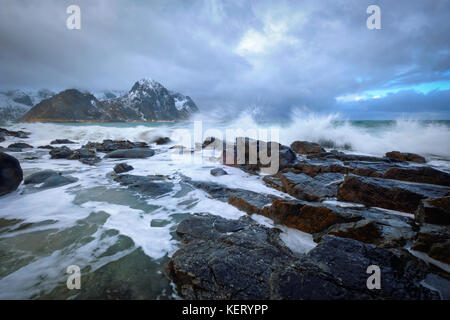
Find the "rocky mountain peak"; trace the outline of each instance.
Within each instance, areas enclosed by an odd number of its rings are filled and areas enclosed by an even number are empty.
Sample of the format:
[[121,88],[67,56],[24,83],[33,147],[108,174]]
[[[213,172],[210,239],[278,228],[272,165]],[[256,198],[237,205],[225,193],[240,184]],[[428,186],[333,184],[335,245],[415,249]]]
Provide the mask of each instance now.
[[144,78],[135,83],[129,93],[134,92],[140,92],[159,91],[166,88],[162,85],[158,82],[152,79]]

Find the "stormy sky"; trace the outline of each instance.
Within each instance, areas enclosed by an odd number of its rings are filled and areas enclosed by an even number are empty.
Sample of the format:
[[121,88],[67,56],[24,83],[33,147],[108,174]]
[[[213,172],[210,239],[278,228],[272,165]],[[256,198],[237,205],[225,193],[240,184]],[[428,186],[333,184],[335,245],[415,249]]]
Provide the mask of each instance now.
[[[424,119],[450,119],[450,1],[446,0],[347,0],[275,1],[253,0],[69,0],[0,0],[0,89],[46,89],[61,90],[73,87],[93,91],[112,89],[128,89],[140,78],[153,78],[168,88],[191,96],[203,112],[223,116],[234,115],[244,110],[257,110],[263,118],[288,117],[293,109],[322,114],[337,113],[348,119],[395,119],[400,117]],[[66,29],[67,7],[73,3],[81,8],[81,30]],[[381,30],[369,30],[366,26],[367,6],[377,4],[381,10]]]

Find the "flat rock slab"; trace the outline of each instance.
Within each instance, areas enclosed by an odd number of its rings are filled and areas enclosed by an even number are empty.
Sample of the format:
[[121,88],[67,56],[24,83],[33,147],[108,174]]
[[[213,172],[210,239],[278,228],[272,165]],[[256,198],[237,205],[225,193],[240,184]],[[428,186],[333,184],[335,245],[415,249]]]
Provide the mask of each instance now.
[[450,196],[450,188],[446,187],[426,184],[410,184],[398,181],[385,179],[362,177],[354,175],[349,175],[339,188],[337,197],[339,201],[345,201],[359,203],[369,206],[373,206],[405,212],[412,213],[418,208],[421,200],[429,198],[430,199]]
[[282,198],[274,195],[264,194],[243,189],[234,189],[226,187],[226,186],[210,182],[188,181],[191,185],[208,193],[213,198],[223,202],[227,202],[240,210],[250,214],[261,213],[264,207],[271,204],[274,200]]
[[141,148],[147,148],[148,144],[144,142],[133,142],[126,140],[103,140],[103,142],[89,142],[84,146],[82,147],[90,149],[94,149],[98,152],[101,152],[106,153],[118,150],[128,149]]
[[433,184],[445,186],[450,186],[450,174],[446,172],[429,167],[418,167],[414,168],[392,168],[386,171],[382,178],[391,179],[421,183]]
[[147,158],[153,156],[155,153],[155,151],[151,149],[139,148],[136,148],[132,149],[125,149],[113,151],[107,154],[104,158],[124,158],[128,159],[141,158]]
[[329,182],[334,182],[334,179],[331,181],[322,176],[322,180],[313,178],[303,173],[285,172],[287,173],[280,173],[280,177],[284,191],[300,200],[313,201],[319,201],[325,198],[330,197],[336,197],[337,193],[337,185]]
[[56,144],[74,144],[76,143],[72,141],[67,139],[57,139],[52,141],[49,143],[53,145]]
[[135,191],[142,195],[154,197],[165,195],[173,190],[173,183],[166,181],[163,177],[155,176],[139,176],[127,174],[122,174],[114,177],[114,181],[119,182],[122,186],[126,186],[131,190]]
[[62,175],[62,173],[51,170],[42,170],[44,171],[37,172],[30,175],[25,178],[24,183],[26,185],[39,185],[39,189],[55,188],[58,187],[73,183],[78,181],[76,177]]

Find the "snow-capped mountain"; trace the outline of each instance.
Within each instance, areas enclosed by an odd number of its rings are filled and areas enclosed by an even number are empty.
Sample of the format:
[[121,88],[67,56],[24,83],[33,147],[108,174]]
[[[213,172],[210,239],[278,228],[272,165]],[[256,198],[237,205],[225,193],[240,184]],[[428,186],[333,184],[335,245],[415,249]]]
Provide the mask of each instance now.
[[178,93],[169,91],[162,85],[154,80],[142,79],[134,84],[130,91],[116,98],[112,97],[116,93],[109,91],[103,91],[94,95],[74,89],[66,90],[56,95],[50,99],[43,101],[32,108],[22,119],[22,121],[139,121],[170,120],[181,120],[188,119],[191,114],[199,110],[191,98]]
[[127,93],[127,90],[105,90],[96,92],[91,93],[99,100],[102,101],[106,100],[115,99],[124,95]]
[[56,93],[46,89],[42,89],[37,91],[32,91],[12,90],[0,92],[0,121],[13,121],[19,119],[35,105],[45,99],[52,97]]

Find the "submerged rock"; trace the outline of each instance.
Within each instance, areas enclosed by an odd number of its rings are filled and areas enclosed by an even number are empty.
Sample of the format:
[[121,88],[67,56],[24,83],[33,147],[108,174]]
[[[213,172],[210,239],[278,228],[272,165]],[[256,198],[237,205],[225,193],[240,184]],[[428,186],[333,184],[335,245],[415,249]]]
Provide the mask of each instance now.
[[74,144],[76,143],[72,141],[67,139],[57,139],[52,141],[49,143],[53,145],[56,144]]
[[401,161],[406,161],[420,163],[426,163],[426,159],[423,157],[419,155],[412,153],[404,153],[397,151],[386,152],[386,157],[392,159],[393,159]]
[[45,145],[43,146],[39,146],[38,149],[47,149],[52,150],[56,148],[54,147],[49,145]]
[[173,190],[173,183],[165,181],[165,178],[158,176],[139,176],[127,174],[119,175],[114,177],[114,181],[118,182],[122,185],[127,187],[131,190],[135,191],[143,195],[150,196],[154,197],[161,196],[170,192]]
[[30,149],[34,147],[26,143],[22,143],[20,142],[18,143],[14,143],[9,145],[8,148],[9,149]]
[[210,174],[214,176],[220,176],[227,175],[227,172],[221,168],[215,168],[211,170],[210,169]]
[[151,149],[137,148],[133,148],[135,149],[126,149],[113,151],[104,156],[106,157],[104,158],[119,158],[126,159],[141,158],[145,158],[153,156],[155,153],[155,151]]
[[171,142],[171,139],[168,137],[159,137],[151,141],[154,143],[158,145],[162,145],[167,144]]
[[5,136],[11,136],[23,139],[28,137],[31,133],[22,131],[12,131],[2,128],[0,128],[0,135]]
[[24,183],[26,185],[30,185],[28,184],[35,185],[40,184],[39,189],[55,188],[58,187],[73,183],[78,181],[78,179],[74,177],[70,176],[65,176],[58,172],[51,170],[44,170],[39,172],[34,173],[29,176],[25,178]]
[[0,152],[0,196],[7,194],[16,190],[22,181],[23,179],[23,172],[19,162],[17,159],[5,153]]
[[349,175],[338,189],[338,200],[359,203],[369,206],[374,206],[389,209],[412,213],[416,210],[419,205],[421,200],[429,198],[435,198],[444,197],[450,195],[450,189],[445,187],[425,184],[410,184],[398,181],[375,178],[362,177],[354,175]]

